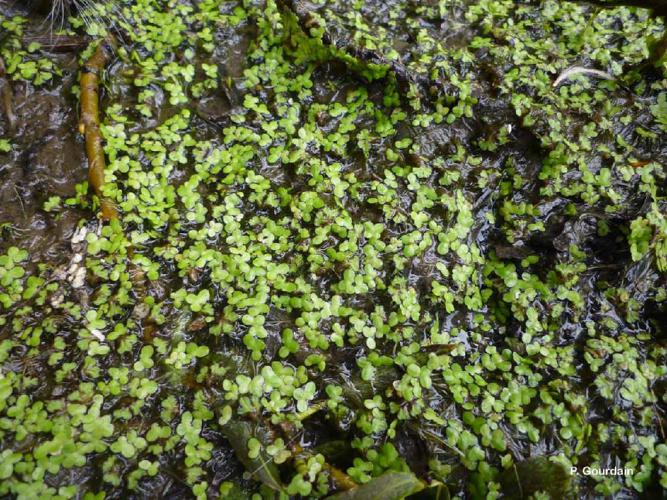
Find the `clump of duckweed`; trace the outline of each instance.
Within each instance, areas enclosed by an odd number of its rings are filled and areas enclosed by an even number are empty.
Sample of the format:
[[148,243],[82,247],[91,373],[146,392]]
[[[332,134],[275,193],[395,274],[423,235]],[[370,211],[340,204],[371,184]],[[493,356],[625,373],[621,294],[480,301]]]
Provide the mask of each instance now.
[[[472,498],[522,494],[564,496],[649,495],[667,486],[664,416],[666,368],[664,336],[667,253],[665,185],[665,77],[623,72],[647,56],[648,34],[661,35],[663,27],[640,9],[595,10],[566,2],[519,5],[510,0],[421,2],[314,2],[307,17],[296,2],[207,0],[200,2],[137,0],[109,13],[127,36],[106,76],[104,135],[108,166],[103,195],[115,202],[122,216],[103,227],[82,220],[72,240],[73,260],[62,267],[32,261],[27,251],[11,246],[0,258],[0,493],[26,497],[182,495],[235,498],[288,496],[366,498],[369,490],[395,499],[416,492]],[[598,81],[578,74],[554,88],[557,76],[574,64],[609,72],[616,81]],[[73,198],[48,201],[49,214],[89,203],[82,185]],[[629,469],[629,475],[569,476],[585,467]]]
[[25,31],[26,19],[19,16],[15,16],[10,18],[0,14],[0,28],[2,29],[0,39],[0,58],[4,63],[4,71],[11,79],[30,82],[37,87],[53,81],[53,79],[62,75],[61,69],[53,61],[39,53],[40,45],[37,41],[24,46],[22,39]]

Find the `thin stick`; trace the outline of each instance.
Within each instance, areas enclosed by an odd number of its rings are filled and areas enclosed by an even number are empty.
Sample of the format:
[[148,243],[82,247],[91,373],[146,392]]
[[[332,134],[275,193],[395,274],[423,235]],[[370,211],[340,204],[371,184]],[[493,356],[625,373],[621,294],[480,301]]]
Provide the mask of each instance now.
[[15,192],[17,198],[20,204],[24,219],[28,217],[27,216],[23,202],[23,201],[19,192],[15,184],[14,184],[13,188]]

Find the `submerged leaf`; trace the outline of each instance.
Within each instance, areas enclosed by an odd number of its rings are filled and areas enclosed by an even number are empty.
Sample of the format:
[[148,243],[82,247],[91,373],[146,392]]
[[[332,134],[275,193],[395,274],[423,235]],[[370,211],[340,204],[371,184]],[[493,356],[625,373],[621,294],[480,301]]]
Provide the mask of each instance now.
[[[266,430],[262,431],[259,427],[246,422],[236,421],[232,421],[225,425],[223,429],[223,433],[232,446],[239,460],[253,477],[272,489],[278,491],[283,491],[283,486],[280,480],[278,469],[272,458],[264,451],[264,447],[269,442]],[[249,443],[255,444],[254,449],[250,450]],[[256,443],[258,442],[264,445],[257,448]],[[251,450],[253,458],[250,457]]]
[[329,497],[329,500],[398,500],[424,489],[424,485],[413,473],[394,472],[390,472],[378,477],[365,484],[347,491],[339,493]]

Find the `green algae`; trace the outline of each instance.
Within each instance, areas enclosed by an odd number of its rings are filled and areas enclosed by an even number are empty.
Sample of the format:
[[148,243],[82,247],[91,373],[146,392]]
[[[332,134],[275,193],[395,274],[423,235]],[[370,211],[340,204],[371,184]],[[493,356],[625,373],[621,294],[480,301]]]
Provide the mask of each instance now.
[[[510,473],[534,461],[549,469],[616,464],[634,470],[631,476],[576,476],[558,482],[578,496],[649,494],[667,486],[667,453],[663,431],[666,365],[664,341],[665,261],[664,74],[642,75],[629,69],[647,56],[649,36],[662,34],[662,25],[637,8],[600,11],[559,1],[520,6],[511,1],[373,2],[318,2],[306,13],[284,3],[252,1],[163,2],[140,0],[108,12],[126,38],[106,76],[104,136],[109,163],[104,195],[118,204],[122,219],[102,228],[88,216],[71,239],[72,259],[64,264],[34,261],[28,252],[9,245],[0,258],[0,390],[0,493],[21,496],[171,496],[327,495],[337,493],[327,462],[361,485],[393,476],[439,484],[458,497],[489,498],[513,494]],[[608,71],[616,81],[594,81],[581,74],[554,88],[559,73],[576,64]],[[72,207],[91,207],[84,184],[76,195],[45,207],[55,217]],[[319,451],[342,439],[350,445],[338,454]],[[554,486],[545,481],[528,489],[532,494]]]

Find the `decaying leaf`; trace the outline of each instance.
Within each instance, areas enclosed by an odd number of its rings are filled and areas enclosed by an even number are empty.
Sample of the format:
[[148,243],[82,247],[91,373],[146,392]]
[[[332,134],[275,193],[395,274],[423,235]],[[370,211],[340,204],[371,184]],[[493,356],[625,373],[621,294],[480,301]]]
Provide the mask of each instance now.
[[331,500],[398,500],[424,489],[424,484],[414,474],[401,472],[390,472],[378,477],[365,484],[347,491],[328,497]]
[[225,425],[223,429],[223,433],[232,446],[238,459],[245,467],[247,471],[256,479],[272,489],[278,491],[283,491],[283,486],[280,480],[279,473],[277,467],[270,456],[262,449],[256,458],[250,458],[248,444],[251,438],[259,440],[263,445],[267,443],[267,439],[266,432],[261,430],[257,426],[247,422],[239,421],[232,421]]
[[571,476],[565,467],[561,464],[550,461],[546,456],[527,459],[514,465],[502,473],[500,477],[501,490],[507,499],[518,499],[527,498],[539,491],[546,492],[553,500],[564,498],[570,486]]

